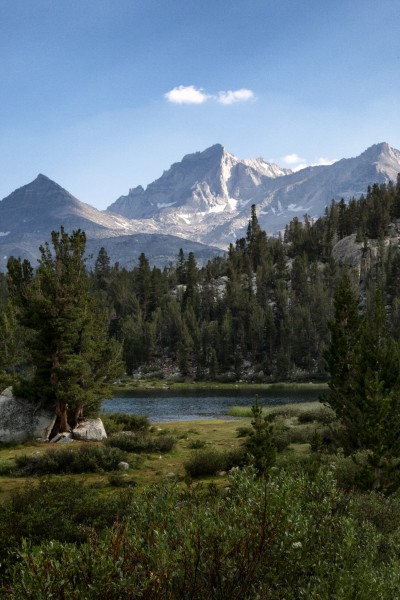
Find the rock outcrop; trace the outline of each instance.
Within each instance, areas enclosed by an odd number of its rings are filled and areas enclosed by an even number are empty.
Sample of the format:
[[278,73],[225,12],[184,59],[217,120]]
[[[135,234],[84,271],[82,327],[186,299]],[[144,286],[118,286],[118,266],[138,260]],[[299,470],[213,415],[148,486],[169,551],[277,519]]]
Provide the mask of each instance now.
[[107,437],[107,435],[102,421],[99,417],[94,419],[85,419],[80,421],[75,429],[73,429],[72,434],[73,438],[77,440],[86,441],[101,441]]
[[3,391],[0,395],[0,443],[20,443],[32,439],[37,439],[48,440],[50,434],[54,426],[56,418],[54,412],[46,410],[24,399],[16,398],[13,394],[11,387]]

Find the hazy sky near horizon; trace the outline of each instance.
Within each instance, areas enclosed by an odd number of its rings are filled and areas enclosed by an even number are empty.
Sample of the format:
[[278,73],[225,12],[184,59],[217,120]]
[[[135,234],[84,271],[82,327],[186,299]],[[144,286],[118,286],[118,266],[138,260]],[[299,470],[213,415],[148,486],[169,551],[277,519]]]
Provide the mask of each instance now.
[[259,157],[292,169],[357,155],[373,144],[385,141],[400,150],[400,0],[338,0],[329,3],[316,0],[124,0],[0,0],[0,199],[44,173],[83,201],[103,209],[135,185],[147,185],[185,155],[219,143],[240,158]]

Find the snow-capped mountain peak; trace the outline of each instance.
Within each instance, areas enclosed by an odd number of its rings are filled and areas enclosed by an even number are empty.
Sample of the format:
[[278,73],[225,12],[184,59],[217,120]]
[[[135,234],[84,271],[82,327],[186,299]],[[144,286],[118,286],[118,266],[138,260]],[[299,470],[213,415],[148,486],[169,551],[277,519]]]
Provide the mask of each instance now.
[[229,152],[220,144],[216,144],[203,151],[185,155],[181,162],[174,164],[144,190],[140,186],[130,190],[128,196],[122,196],[106,210],[121,214],[131,219],[146,218],[156,215],[168,220],[173,214],[173,220],[183,215],[191,214],[190,218],[185,216],[184,220],[192,222],[202,220],[210,213],[230,213],[240,205],[245,205],[251,200],[257,201],[264,178],[275,178],[290,174],[290,170],[282,169],[278,165],[267,163],[263,158],[241,160]]
[[276,234],[295,216],[302,218],[305,213],[313,217],[319,217],[332,199],[356,197],[366,192],[368,185],[396,180],[400,167],[400,152],[385,143],[373,145],[356,158],[342,159],[333,164],[310,167],[294,172],[260,158],[240,160],[218,143],[205,150],[184,156],[181,162],[175,163],[158,179],[144,189],[140,187],[130,190],[129,194],[118,199],[107,210],[135,220],[153,219],[163,232],[189,237],[195,240],[214,244],[224,248],[245,232],[249,217],[251,203],[257,206],[260,224],[268,233]]

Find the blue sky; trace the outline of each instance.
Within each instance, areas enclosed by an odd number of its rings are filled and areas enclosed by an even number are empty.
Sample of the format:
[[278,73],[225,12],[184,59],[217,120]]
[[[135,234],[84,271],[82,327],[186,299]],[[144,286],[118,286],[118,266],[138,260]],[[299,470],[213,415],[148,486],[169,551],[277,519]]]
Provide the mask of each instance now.
[[358,155],[373,143],[385,141],[400,150],[400,2],[396,0],[338,0],[334,2],[308,0],[16,0],[0,0],[0,199],[33,179],[40,172],[55,180],[81,200],[103,209],[131,187],[150,183],[186,154],[220,143],[239,158],[262,157],[290,168]]

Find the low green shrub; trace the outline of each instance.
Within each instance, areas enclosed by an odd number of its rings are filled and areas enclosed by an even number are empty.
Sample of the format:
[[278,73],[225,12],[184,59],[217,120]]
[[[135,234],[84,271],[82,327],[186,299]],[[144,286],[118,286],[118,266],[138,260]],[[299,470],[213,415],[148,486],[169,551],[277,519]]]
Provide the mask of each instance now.
[[244,446],[239,446],[225,452],[225,468],[224,470],[228,471],[235,467],[241,467],[245,466],[248,462],[248,458],[246,450]]
[[286,432],[287,437],[290,444],[305,444],[310,442],[314,433],[316,429],[314,425],[307,425],[303,426],[292,427],[288,428]]
[[79,446],[78,448],[48,449],[45,453],[34,455],[23,455],[16,457],[14,473],[19,476],[25,476],[68,473],[80,473],[106,471],[112,471],[116,469],[119,462],[125,459],[125,455],[119,448],[110,448],[102,446],[89,446]]
[[188,444],[188,448],[191,449],[199,449],[204,448],[204,447],[206,443],[204,440],[191,440]]
[[319,423],[323,425],[328,425],[334,422],[336,419],[335,413],[330,409],[326,407],[322,407],[311,410],[306,410],[299,413],[298,418],[298,422],[301,424],[306,424],[315,422]]
[[13,465],[9,464],[3,464],[0,464],[0,476],[7,476],[12,475],[13,469],[14,469]]
[[202,449],[192,453],[189,458],[184,464],[185,471],[192,478],[212,476],[221,471],[227,471],[236,466],[243,466],[247,459],[244,447],[240,447],[227,451],[219,451],[213,447]]
[[399,529],[400,519],[400,498],[398,494],[387,497],[380,493],[372,491],[370,493],[358,494],[355,497],[355,515],[360,524],[367,522],[371,523],[378,531],[386,536],[391,534]]
[[286,430],[282,430],[278,431],[274,431],[274,439],[276,447],[276,449],[278,453],[282,453],[290,444],[291,443],[288,435]]
[[102,419],[107,435],[111,435],[118,432],[125,431],[130,431],[139,432],[148,431],[150,427],[150,422],[146,416],[136,415],[132,415],[124,413],[102,413]]
[[154,452],[159,452],[163,453],[171,451],[174,447],[176,443],[176,440],[174,436],[168,435],[166,433],[151,438],[154,450]]
[[283,405],[272,409],[268,412],[274,417],[281,417],[286,419],[290,418],[297,417],[301,414],[302,408],[293,404],[289,405]]
[[312,473],[283,471],[273,472],[268,480],[256,479],[252,469],[237,470],[230,475],[228,488],[220,489],[216,486],[192,486],[184,490],[175,482],[168,481],[148,489],[131,505],[129,521],[120,521],[101,537],[93,535],[81,545],[53,541],[34,548],[29,544],[22,546],[18,562],[11,570],[3,595],[12,600],[52,598],[96,600],[100,598],[110,600],[142,598],[233,600],[264,598],[273,600],[306,598],[312,600],[367,598],[388,599],[397,598],[400,584],[400,568],[398,559],[399,533],[398,505],[385,505],[382,517],[379,496],[362,506],[356,497],[338,489],[331,469],[323,467]]
[[193,478],[200,477],[213,476],[219,471],[225,470],[226,466],[226,457],[225,453],[219,451],[214,448],[206,448],[192,453],[188,460],[184,464],[185,472]]
[[129,512],[134,497],[132,491],[128,490],[104,497],[98,494],[96,490],[82,482],[74,480],[64,481],[46,478],[34,483],[27,484],[23,488],[13,492],[9,498],[0,504],[0,576],[4,576],[5,569],[15,560],[15,554],[24,539],[35,545],[52,540],[71,543],[81,543],[87,541],[92,532],[102,532],[106,527],[110,527],[116,520],[124,518]]
[[325,454],[322,458],[324,463],[330,465],[334,469],[335,477],[338,487],[348,490],[368,490],[372,489],[374,482],[374,474],[369,465],[368,456],[368,451],[361,450],[351,456],[344,456],[341,451],[335,454]]
[[246,437],[250,435],[253,431],[253,428],[251,427],[245,426],[241,426],[236,428],[237,437],[241,438],[242,437]]
[[291,444],[310,444],[312,451],[319,451],[325,448],[324,442],[325,434],[330,434],[324,428],[307,424],[305,425],[282,428],[276,428],[274,431],[274,435],[278,452],[281,452]]
[[124,473],[120,471],[115,471],[117,472],[110,473],[107,478],[110,485],[110,486],[117,487],[135,487],[137,483],[127,478],[125,473]]
[[111,447],[117,448],[126,452],[134,452],[138,453],[143,452],[150,453],[154,452],[163,453],[171,451],[176,443],[176,439],[172,436],[168,435],[157,435],[126,433],[117,433],[107,439],[106,444]]

